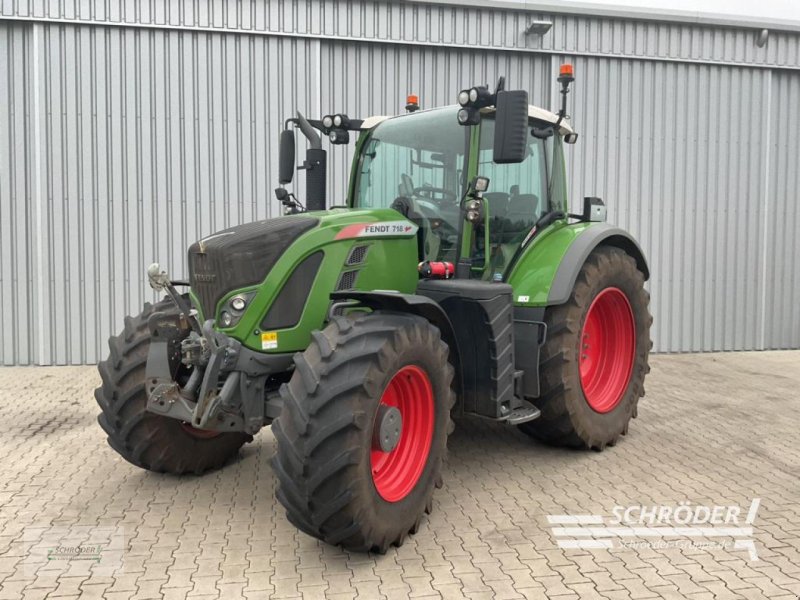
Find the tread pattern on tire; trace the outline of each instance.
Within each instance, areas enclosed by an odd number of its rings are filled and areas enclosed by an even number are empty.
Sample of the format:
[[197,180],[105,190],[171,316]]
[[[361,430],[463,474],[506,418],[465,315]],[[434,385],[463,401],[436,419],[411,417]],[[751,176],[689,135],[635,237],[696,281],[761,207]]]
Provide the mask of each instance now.
[[442,486],[441,465],[446,453],[446,447],[435,457],[432,449],[430,466],[435,485],[425,494],[423,511],[388,532],[386,523],[376,523],[364,501],[366,486],[372,485],[357,468],[363,452],[363,435],[370,435],[372,426],[371,415],[365,408],[373,398],[380,398],[385,374],[396,357],[395,348],[411,345],[434,347],[446,381],[444,439],[453,429],[449,413],[456,399],[452,387],[453,369],[448,360],[448,348],[440,338],[439,330],[420,317],[399,313],[377,312],[353,317],[338,316],[322,331],[314,331],[308,350],[295,356],[296,371],[290,382],[281,388],[284,405],[281,416],[271,425],[279,447],[272,463],[279,481],[277,498],[286,509],[288,520],[305,533],[335,545],[340,544],[351,550],[385,552],[390,545],[401,545],[408,533],[417,532],[423,512],[431,511],[433,488]]
[[224,433],[214,438],[202,439],[189,435],[177,420],[146,412],[147,394],[145,387],[145,371],[150,340],[148,320],[153,313],[175,310],[171,301],[166,299],[154,305],[145,304],[141,313],[137,317],[126,316],[122,333],[109,339],[110,354],[107,359],[98,365],[103,384],[95,390],[95,398],[101,410],[97,420],[107,436],[109,445],[128,462],[147,470],[176,474],[194,473],[198,475],[223,465],[252,437],[243,433]]
[[[541,352],[540,363],[541,395],[533,402],[541,410],[541,417],[520,427],[526,434],[553,445],[600,450],[616,444],[620,436],[627,434],[629,420],[636,417],[638,400],[645,395],[644,380],[650,369],[648,362],[652,342],[649,335],[652,318],[648,309],[650,295],[644,288],[644,276],[637,268],[635,260],[621,249],[609,246],[601,246],[591,253],[579,274],[569,301],[562,305],[548,307],[545,316],[547,327],[547,338]],[[626,281],[639,296],[630,299],[637,329],[636,355],[630,383],[625,395],[617,407],[607,415],[592,414],[584,410],[580,403],[585,403],[578,373],[577,345],[586,311],[592,299],[592,291],[604,275],[612,272]]]

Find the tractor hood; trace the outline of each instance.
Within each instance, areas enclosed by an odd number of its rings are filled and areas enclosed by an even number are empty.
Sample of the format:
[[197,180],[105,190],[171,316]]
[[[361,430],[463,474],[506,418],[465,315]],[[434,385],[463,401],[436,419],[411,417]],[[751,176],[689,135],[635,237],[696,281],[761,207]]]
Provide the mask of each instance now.
[[311,214],[296,215],[271,219],[240,225],[211,235],[193,244],[188,250],[188,261],[191,287],[201,305],[204,316],[213,316],[218,302],[228,291],[257,284],[263,281],[272,267],[288,247],[302,234],[318,224],[320,220]]
[[[346,249],[359,240],[366,243],[382,238],[416,238],[417,225],[407,220],[394,210],[382,208],[372,209],[355,209],[338,208],[329,210],[283,216],[237,226],[212,234],[193,244],[188,251],[189,278],[192,292],[203,313],[204,319],[214,318],[219,302],[233,291],[262,284],[281,258],[291,249],[290,269],[315,250],[328,251],[331,245],[342,245]],[[307,232],[313,235],[298,247],[295,242]]]

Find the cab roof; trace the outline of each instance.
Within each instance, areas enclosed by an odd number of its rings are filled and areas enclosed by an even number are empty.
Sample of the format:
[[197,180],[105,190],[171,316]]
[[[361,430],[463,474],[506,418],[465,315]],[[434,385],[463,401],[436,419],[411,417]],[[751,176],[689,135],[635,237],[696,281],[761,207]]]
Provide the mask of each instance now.
[[[558,116],[550,111],[529,104],[528,111],[528,117],[554,124],[558,121]],[[398,116],[405,116],[403,115],[394,115],[390,116],[380,115],[376,115],[365,118],[361,126],[361,130],[368,130],[373,128],[385,120]],[[566,120],[562,120],[558,130],[561,135],[564,135],[575,132]],[[485,114],[493,113],[495,108],[483,108],[481,112]],[[457,104],[445,107],[436,107],[439,108],[457,108]],[[437,109],[427,109],[431,111]]]

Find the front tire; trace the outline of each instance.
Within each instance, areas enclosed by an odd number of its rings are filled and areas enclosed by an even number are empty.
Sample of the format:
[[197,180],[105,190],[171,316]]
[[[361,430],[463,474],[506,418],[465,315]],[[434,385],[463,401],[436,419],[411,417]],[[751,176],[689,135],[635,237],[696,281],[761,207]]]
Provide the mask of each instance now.
[[218,433],[195,429],[189,425],[168,417],[157,415],[146,410],[147,398],[145,371],[150,342],[149,317],[156,312],[175,312],[176,308],[171,300],[165,299],[155,305],[145,304],[142,313],[135,317],[126,317],[122,334],[109,338],[110,356],[98,365],[103,385],[95,390],[95,398],[101,409],[98,422],[107,435],[108,444],[127,461],[143,469],[174,474],[194,473],[198,475],[221,466],[234,456],[245,442],[252,440],[252,436],[237,432]]
[[[391,544],[400,546],[409,532],[415,532],[425,512],[431,512],[433,489],[442,485],[441,470],[446,451],[447,436],[452,429],[449,413],[455,399],[452,389],[453,369],[448,362],[448,346],[441,340],[439,330],[420,317],[399,313],[377,312],[350,317],[337,317],[322,331],[314,332],[308,349],[295,357],[296,369],[289,384],[282,388],[283,406],[281,414],[271,425],[278,444],[273,466],[280,482],[277,497],[286,510],[289,521],[312,537],[352,550],[385,552]],[[402,421],[401,427],[393,426],[395,416]]]
[[630,419],[636,417],[638,400],[644,395],[644,379],[649,370],[648,360],[651,343],[649,332],[652,321],[648,308],[649,294],[644,288],[644,277],[633,258],[617,247],[600,246],[590,254],[580,272],[569,300],[563,305],[548,307],[545,316],[547,335],[540,359],[541,396],[533,401],[542,413],[536,420],[520,425],[520,429],[533,437],[553,445],[601,450],[616,443],[621,435],[627,434]]

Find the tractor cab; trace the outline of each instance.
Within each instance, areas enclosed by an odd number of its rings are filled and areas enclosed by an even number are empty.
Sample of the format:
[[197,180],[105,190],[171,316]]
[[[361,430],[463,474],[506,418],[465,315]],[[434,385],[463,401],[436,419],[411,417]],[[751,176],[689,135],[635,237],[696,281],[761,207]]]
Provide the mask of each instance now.
[[[419,261],[457,262],[458,250],[462,247],[471,262],[471,278],[503,281],[522,243],[542,216],[557,209],[564,211],[566,206],[561,136],[527,136],[521,162],[499,163],[494,160],[495,126],[495,110],[485,109],[478,125],[461,127],[456,117],[461,107],[451,106],[391,118],[373,117],[363,122],[370,127],[361,134],[353,164],[348,203],[353,208],[393,208],[419,226]],[[470,192],[469,186],[476,176],[488,179],[488,189],[482,193],[482,213],[476,228],[462,226],[464,201]],[[532,130],[544,129],[559,120],[556,115],[529,106],[528,128]],[[564,123],[565,132],[572,133]]]

